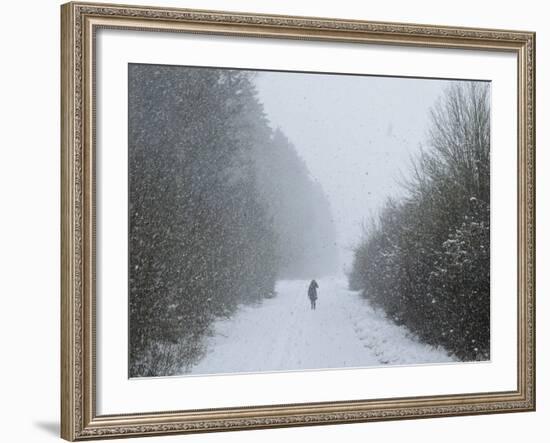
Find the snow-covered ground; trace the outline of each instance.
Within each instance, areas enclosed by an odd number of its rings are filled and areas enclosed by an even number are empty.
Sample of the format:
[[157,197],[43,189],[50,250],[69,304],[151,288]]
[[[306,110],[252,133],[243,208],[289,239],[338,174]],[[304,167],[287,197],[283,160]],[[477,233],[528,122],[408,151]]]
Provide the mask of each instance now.
[[194,374],[202,374],[293,370],[433,363],[450,362],[454,359],[443,350],[421,343],[405,328],[394,324],[386,318],[383,313],[372,308],[367,301],[354,292],[347,289],[347,281],[343,278],[327,278],[319,280],[319,297],[316,310],[311,310],[307,292],[309,281],[297,280],[280,281],[277,285],[277,296],[254,306],[242,306],[232,318],[218,321],[214,324],[212,336],[207,338],[205,356],[189,371]]

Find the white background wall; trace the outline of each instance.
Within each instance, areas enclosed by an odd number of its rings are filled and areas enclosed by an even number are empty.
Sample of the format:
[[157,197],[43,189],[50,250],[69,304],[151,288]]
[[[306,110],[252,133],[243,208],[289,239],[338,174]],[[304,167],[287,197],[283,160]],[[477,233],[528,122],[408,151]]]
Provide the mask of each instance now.
[[[0,358],[0,440],[7,442],[33,442],[57,440],[59,416],[59,81],[59,2],[55,0],[31,0],[3,3],[0,47]],[[242,0],[161,0],[151,1],[128,0],[135,4],[153,4],[167,6],[346,18],[529,30],[537,32],[537,165],[538,281],[537,330],[538,412],[530,413],[269,430],[154,438],[140,441],[237,442],[314,440],[321,441],[396,441],[403,439],[414,442],[543,441],[550,417],[550,357],[549,353],[550,323],[544,321],[550,307],[547,296],[550,281],[544,265],[550,262],[549,233],[543,228],[550,224],[550,204],[545,192],[550,186],[550,174],[544,174],[550,165],[550,129],[544,123],[550,119],[550,33],[545,2],[526,0],[520,2],[465,0],[450,2],[431,0],[367,2],[344,0],[326,2],[299,0],[264,0],[257,2]]]

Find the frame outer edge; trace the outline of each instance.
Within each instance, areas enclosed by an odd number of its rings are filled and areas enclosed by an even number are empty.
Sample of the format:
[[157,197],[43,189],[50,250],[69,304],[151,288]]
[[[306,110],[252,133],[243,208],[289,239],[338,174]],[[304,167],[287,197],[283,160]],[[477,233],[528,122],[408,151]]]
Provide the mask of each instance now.
[[536,142],[535,119],[536,78],[535,69],[535,33],[527,33],[524,43],[518,54],[518,98],[518,136],[519,140],[518,159],[518,239],[519,243],[518,252],[519,261],[518,278],[518,310],[521,321],[518,330],[519,359],[518,364],[519,390],[525,399],[527,411],[536,411],[536,336],[535,332],[536,312],[536,287],[535,283],[536,259],[536,209],[535,190],[536,186],[535,173]]
[[536,353],[536,274],[536,33],[532,34],[533,45],[532,74],[533,87],[531,101],[532,99],[532,119],[533,155],[533,163],[532,167],[533,171],[533,195],[532,197],[534,202],[533,209],[533,240],[535,247],[533,255],[533,294],[532,303],[535,308],[532,315],[533,333],[532,351],[533,378],[533,411],[536,411],[537,398],[536,387],[536,377],[537,371],[536,360],[537,362]]
[[531,31],[530,36],[531,53],[527,63],[528,74],[530,85],[528,100],[529,110],[529,123],[527,128],[529,140],[528,147],[530,150],[530,175],[528,183],[531,186],[530,191],[531,206],[530,211],[530,221],[529,225],[531,229],[529,242],[530,240],[532,247],[530,254],[530,281],[527,288],[532,291],[530,295],[530,305],[531,309],[529,321],[531,325],[530,337],[531,341],[530,346],[531,372],[527,381],[530,387],[531,405],[531,411],[536,411],[537,398],[536,391],[536,377],[537,373],[536,358],[536,33]]
[[60,403],[61,415],[60,437],[73,442],[76,436],[74,415],[75,407],[75,383],[74,364],[75,360],[74,321],[74,214],[74,197],[73,192],[74,186],[74,159],[73,155],[75,147],[74,134],[74,96],[75,92],[74,75],[74,10],[71,4],[63,4],[61,8],[61,64],[60,68],[61,94],[61,184],[61,258],[61,329],[60,333],[61,339],[61,394]]

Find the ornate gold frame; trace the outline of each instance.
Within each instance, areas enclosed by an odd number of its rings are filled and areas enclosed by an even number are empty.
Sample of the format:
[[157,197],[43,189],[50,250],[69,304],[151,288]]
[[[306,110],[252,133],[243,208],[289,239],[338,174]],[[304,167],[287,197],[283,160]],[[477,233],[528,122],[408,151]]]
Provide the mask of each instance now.
[[[326,424],[535,410],[535,34],[531,32],[479,29],[266,15],[83,3],[64,4],[61,9],[62,142],[61,207],[61,261],[62,265],[61,326],[61,436],[70,441],[86,439]],[[518,62],[518,370],[516,391],[457,395],[282,405],[102,416],[97,415],[95,409],[94,324],[95,274],[94,109],[94,32],[101,27],[178,32],[208,33],[229,35],[454,48],[467,48],[516,53]]]

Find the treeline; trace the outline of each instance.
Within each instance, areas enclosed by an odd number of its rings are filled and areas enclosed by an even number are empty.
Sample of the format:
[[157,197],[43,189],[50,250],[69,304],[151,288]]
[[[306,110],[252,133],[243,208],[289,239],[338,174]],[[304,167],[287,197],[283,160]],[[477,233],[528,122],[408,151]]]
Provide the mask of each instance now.
[[[131,64],[129,70],[129,371],[130,377],[168,375],[184,371],[200,357],[202,340],[215,318],[230,315],[240,303],[254,302],[273,295],[276,278],[294,268],[286,249],[290,238],[299,242],[296,246],[307,250],[311,241],[278,229],[279,212],[290,209],[284,203],[288,189],[282,185],[289,176],[296,183],[296,174],[301,175],[301,187],[291,189],[293,193],[309,192],[310,179],[292,147],[279,145],[279,136],[270,129],[256,94],[252,74],[245,71]],[[284,147],[276,172],[261,157],[266,154],[275,159]],[[285,174],[285,168],[301,172]],[[281,201],[269,201],[276,194]],[[309,213],[309,224],[316,219]],[[324,201],[321,193],[315,202]],[[310,207],[306,212],[318,209]]]
[[312,279],[336,272],[338,261],[338,252],[336,244],[336,235],[330,206],[321,186],[311,179],[305,162],[297,156],[295,148],[282,131],[277,128],[271,137],[270,143],[263,145],[257,159],[259,175],[259,187],[263,200],[267,202],[268,212],[272,218],[277,234],[277,251],[281,258],[279,276],[288,279]]
[[356,250],[350,278],[350,288],[363,291],[364,296],[383,309],[396,323],[405,325],[427,343],[442,346],[464,361],[485,360],[490,359],[490,121],[489,84],[477,82],[460,82],[452,85],[432,109],[428,145],[413,163],[406,185],[407,196],[400,201],[389,199],[378,217],[365,227],[364,237]]

